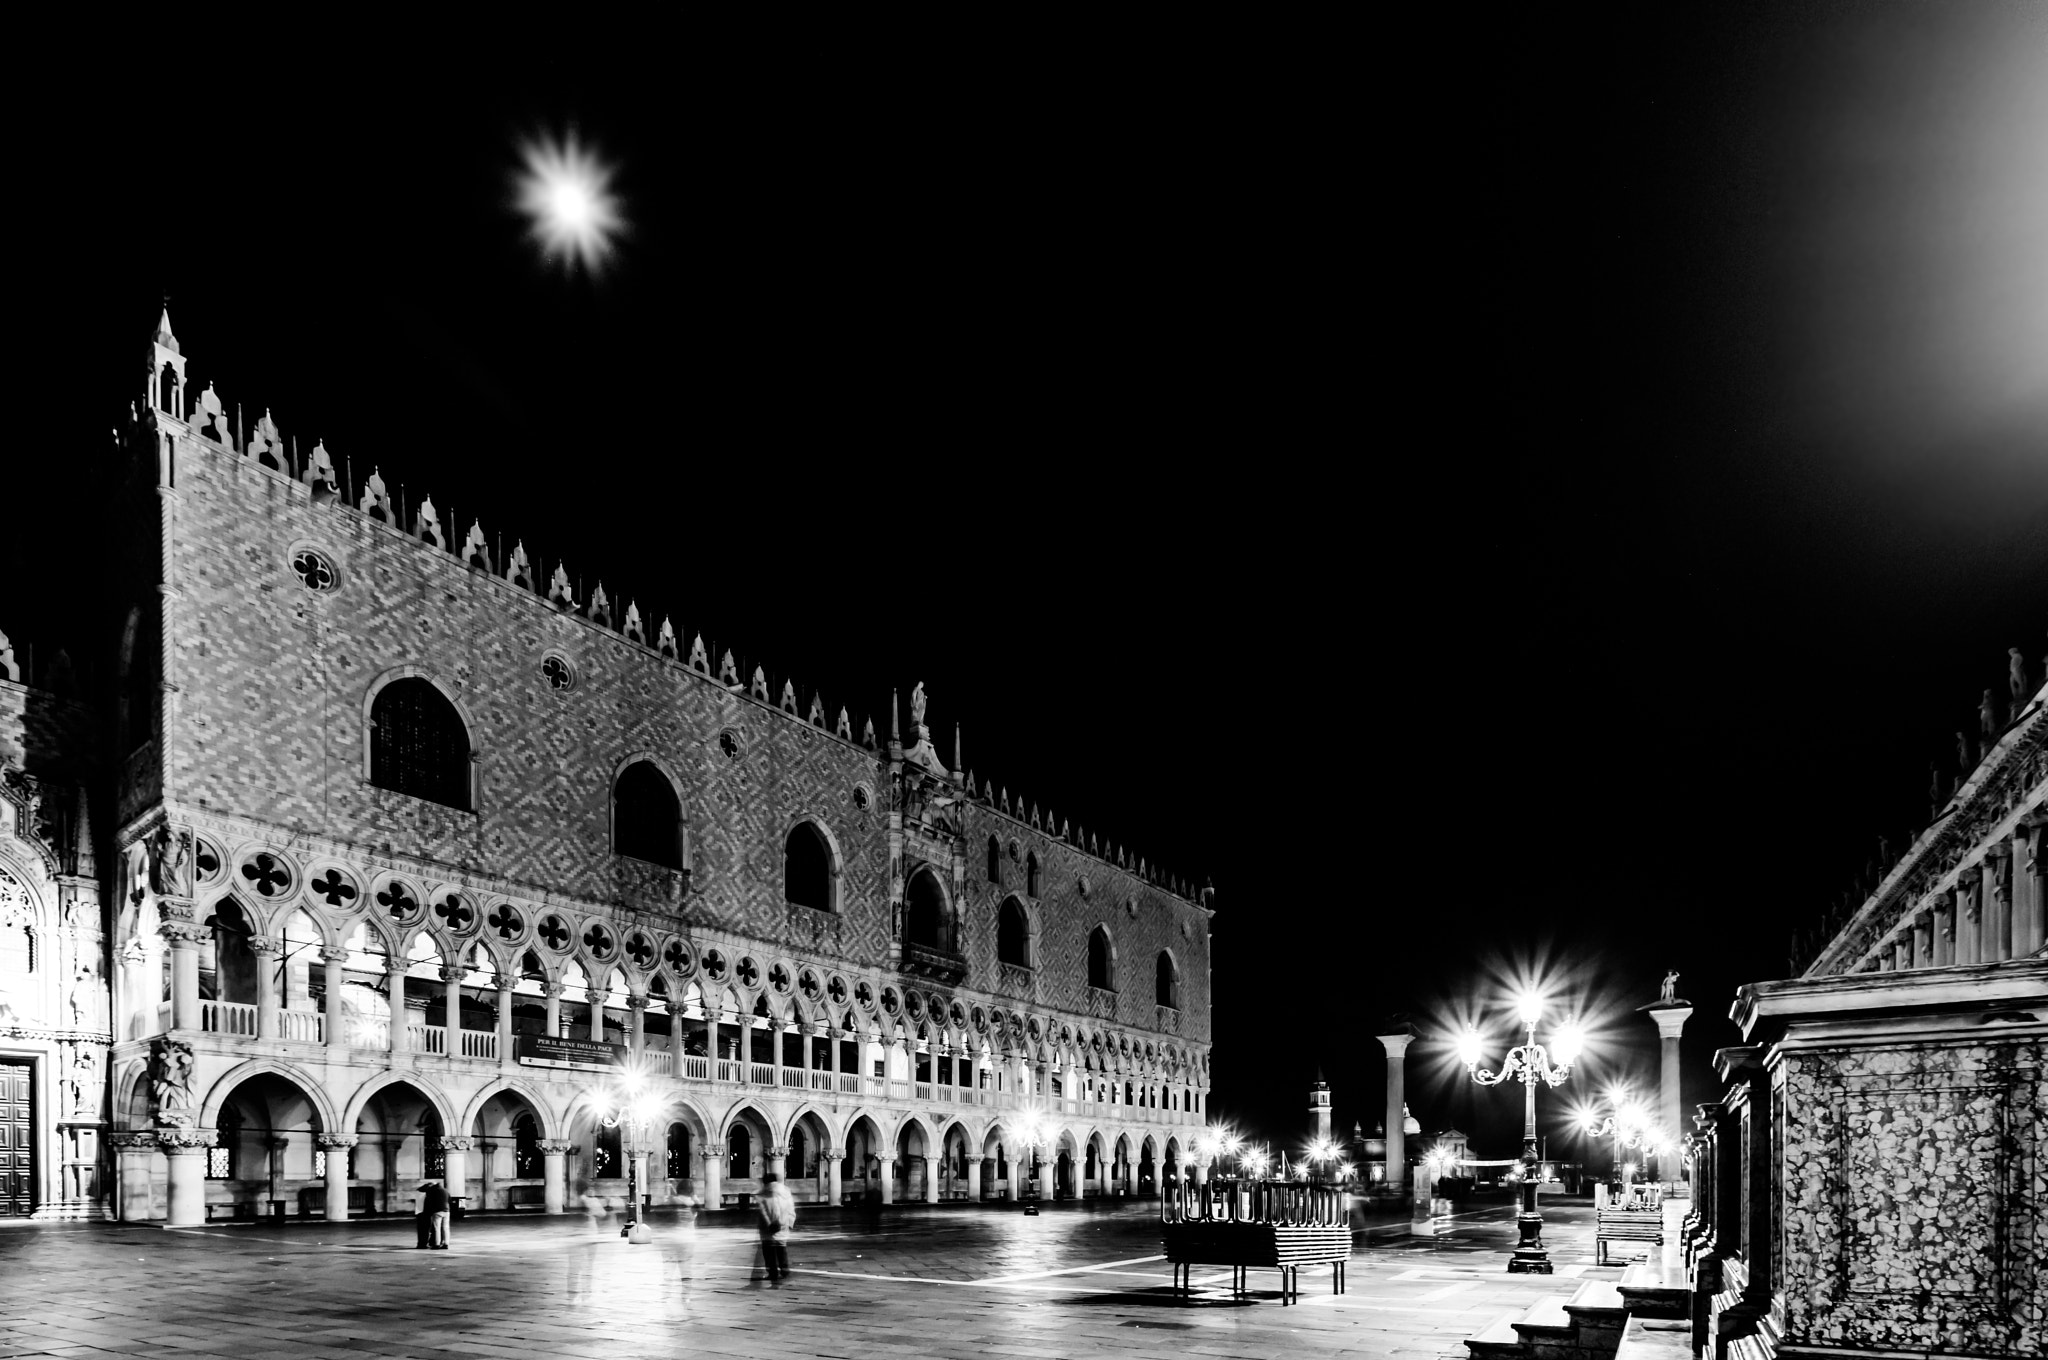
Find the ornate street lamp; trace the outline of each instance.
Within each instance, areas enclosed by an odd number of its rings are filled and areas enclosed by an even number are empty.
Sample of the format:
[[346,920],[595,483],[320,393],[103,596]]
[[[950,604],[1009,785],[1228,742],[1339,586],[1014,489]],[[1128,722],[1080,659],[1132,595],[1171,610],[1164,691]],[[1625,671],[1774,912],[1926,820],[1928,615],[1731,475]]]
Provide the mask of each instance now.
[[1525,1087],[1525,1125],[1522,1158],[1521,1207],[1517,1220],[1519,1240],[1507,1266],[1509,1273],[1553,1273],[1541,1236],[1543,1220],[1537,1206],[1538,1160],[1534,1093],[1539,1082],[1556,1088],[1568,1078],[1570,1067],[1583,1046],[1583,1039],[1576,1026],[1568,1024],[1558,1030],[1548,1048],[1536,1042],[1535,1031],[1542,1012],[1542,998],[1530,993],[1520,1000],[1519,1016],[1526,1029],[1525,1042],[1511,1049],[1498,1072],[1479,1068],[1482,1041],[1475,1028],[1468,1026],[1459,1044],[1459,1056],[1476,1082],[1491,1087],[1518,1078]]
[[639,1158],[649,1150],[651,1143],[650,1124],[661,1107],[661,1101],[646,1085],[638,1068],[626,1067],[613,1082],[600,1091],[596,1106],[597,1119],[606,1128],[621,1128],[623,1132],[623,1150],[628,1170],[628,1210],[620,1232],[632,1244],[651,1242],[651,1230],[641,1218],[642,1187],[639,1176]]

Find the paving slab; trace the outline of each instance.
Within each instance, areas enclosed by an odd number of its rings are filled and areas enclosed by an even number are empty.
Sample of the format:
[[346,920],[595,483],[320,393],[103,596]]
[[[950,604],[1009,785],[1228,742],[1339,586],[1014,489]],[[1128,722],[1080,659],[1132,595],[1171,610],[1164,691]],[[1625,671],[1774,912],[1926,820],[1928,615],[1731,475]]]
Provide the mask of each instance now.
[[654,1219],[655,1241],[635,1246],[577,1216],[474,1216],[455,1225],[449,1252],[417,1252],[410,1220],[213,1225],[179,1230],[131,1224],[29,1223],[0,1224],[1,1356],[234,1356],[249,1360],[528,1360],[627,1360],[637,1356],[832,1357],[1171,1357],[1362,1356],[1386,1360],[1467,1360],[1463,1341],[1505,1310],[1621,1271],[1594,1266],[1591,1207],[1547,1204],[1545,1237],[1558,1273],[1548,1277],[1505,1273],[1516,1233],[1509,1203],[1471,1208],[1435,1237],[1411,1237],[1384,1223],[1357,1232],[1345,1295],[1332,1294],[1329,1271],[1303,1270],[1300,1306],[1281,1305],[1276,1272],[1251,1271],[1249,1296],[1232,1297],[1229,1270],[1197,1272],[1194,1298],[1177,1300],[1151,1205],[1054,1206],[1031,1218],[1012,1210],[904,1207],[871,1225],[855,1215],[810,1214],[791,1242],[792,1278],[778,1289],[764,1278],[754,1224],[734,1215]]

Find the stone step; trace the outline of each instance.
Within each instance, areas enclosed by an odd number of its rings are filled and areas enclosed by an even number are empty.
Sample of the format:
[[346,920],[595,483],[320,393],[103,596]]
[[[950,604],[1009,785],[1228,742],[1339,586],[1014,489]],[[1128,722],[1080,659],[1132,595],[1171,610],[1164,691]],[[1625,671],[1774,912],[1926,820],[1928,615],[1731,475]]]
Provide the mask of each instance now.
[[1630,1318],[1615,1360],[1694,1360],[1691,1349],[1689,1324],[1682,1322],[1637,1318]]
[[1526,1355],[1520,1334],[1515,1330],[1515,1324],[1522,1315],[1519,1309],[1502,1314],[1483,1331],[1464,1341],[1473,1360],[1519,1360]]
[[1622,1298],[1633,1315],[1665,1320],[1689,1318],[1690,1290],[1682,1274],[1674,1281],[1666,1278],[1667,1263],[1653,1255],[1626,1268],[1617,1287]]

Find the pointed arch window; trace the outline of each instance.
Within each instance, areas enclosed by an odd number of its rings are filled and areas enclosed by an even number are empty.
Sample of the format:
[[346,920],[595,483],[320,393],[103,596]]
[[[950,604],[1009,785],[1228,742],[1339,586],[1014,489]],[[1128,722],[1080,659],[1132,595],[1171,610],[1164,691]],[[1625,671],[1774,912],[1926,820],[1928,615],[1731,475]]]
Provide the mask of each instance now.
[[987,841],[986,856],[986,880],[992,886],[1000,886],[1002,882],[1001,864],[1002,860],[1002,847],[997,837],[991,835]]
[[1162,951],[1157,955],[1155,988],[1157,1005],[1174,1009],[1180,1009],[1178,971],[1170,952]]
[[1029,918],[1021,903],[1014,896],[1005,900],[1000,908],[997,933],[998,957],[1001,963],[1027,968],[1033,967]]
[[539,1177],[544,1174],[544,1160],[538,1123],[531,1114],[522,1113],[513,1120],[515,1176],[523,1179]]
[[789,903],[834,912],[832,861],[830,846],[815,824],[805,822],[793,827],[785,841],[785,898]]
[[621,1129],[616,1123],[608,1127],[600,1121],[595,1128],[593,1138],[593,1178],[615,1178],[623,1175],[623,1161]]
[[728,1140],[726,1175],[729,1180],[749,1179],[752,1174],[752,1149],[750,1131],[743,1125],[735,1125],[730,1132]]
[[463,810],[470,810],[470,744],[465,725],[455,707],[432,683],[420,678],[399,678],[380,689],[371,711],[371,782],[378,787]]
[[917,870],[906,887],[906,937],[909,943],[940,950],[949,949],[945,898],[935,874],[928,867]]
[[640,761],[628,766],[616,781],[613,792],[613,852],[680,872],[684,868],[681,802],[668,778],[652,762]]
[[1113,946],[1105,926],[1097,926],[1090,936],[1088,958],[1088,982],[1091,987],[1104,990],[1115,990]]
[[1026,895],[1034,898],[1041,895],[1041,881],[1040,866],[1034,852],[1026,856]]

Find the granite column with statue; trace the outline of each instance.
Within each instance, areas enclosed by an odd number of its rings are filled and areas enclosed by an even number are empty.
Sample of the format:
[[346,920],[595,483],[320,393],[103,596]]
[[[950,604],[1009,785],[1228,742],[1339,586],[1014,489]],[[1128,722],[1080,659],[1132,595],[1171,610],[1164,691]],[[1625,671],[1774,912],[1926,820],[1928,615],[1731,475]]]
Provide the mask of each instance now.
[[1677,971],[1669,971],[1664,978],[1660,1000],[1642,1008],[1657,1026],[1660,1038],[1660,1077],[1656,1113],[1659,1131],[1670,1151],[1658,1151],[1658,1179],[1676,1184],[1683,1176],[1681,1155],[1678,1149],[1687,1126],[1683,1118],[1680,1039],[1684,1024],[1692,1012],[1692,1004],[1676,996]]

